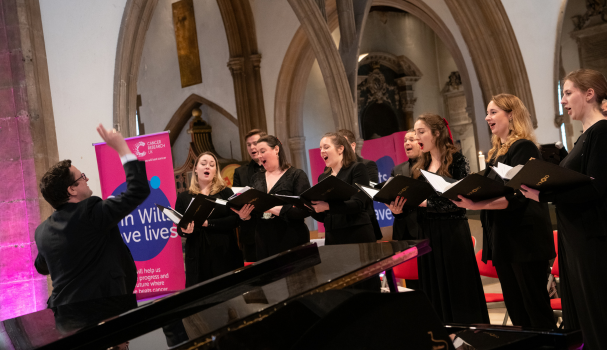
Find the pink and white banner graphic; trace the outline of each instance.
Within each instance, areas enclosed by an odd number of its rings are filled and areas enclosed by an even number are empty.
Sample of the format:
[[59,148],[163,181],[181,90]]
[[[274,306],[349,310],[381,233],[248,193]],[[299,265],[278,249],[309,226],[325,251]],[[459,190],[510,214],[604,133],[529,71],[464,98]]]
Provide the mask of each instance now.
[[[380,183],[387,181],[394,166],[408,160],[404,148],[404,139],[406,132],[398,132],[391,135],[376,139],[364,141],[361,153],[363,158],[372,160],[377,163]],[[324,161],[320,155],[320,148],[309,149],[309,156],[311,168],[313,185],[318,182],[318,176],[324,171],[325,165]],[[382,203],[374,202],[374,207],[377,218],[381,227],[391,226],[393,223],[393,217],[391,211]],[[319,232],[325,232],[323,224],[318,222]]]
[[[130,249],[137,267],[138,280],[135,290],[138,299],[145,299],[183,289],[185,285],[185,278],[181,239],[173,222],[158,210],[155,204],[174,207],[176,199],[176,192],[170,143],[168,132],[127,138],[126,143],[139,160],[145,161],[148,180],[151,192],[148,198],[131,213],[124,218],[118,225],[123,240]],[[118,153],[104,143],[94,144],[97,157],[102,195],[103,199],[123,193],[126,189],[126,178]]]

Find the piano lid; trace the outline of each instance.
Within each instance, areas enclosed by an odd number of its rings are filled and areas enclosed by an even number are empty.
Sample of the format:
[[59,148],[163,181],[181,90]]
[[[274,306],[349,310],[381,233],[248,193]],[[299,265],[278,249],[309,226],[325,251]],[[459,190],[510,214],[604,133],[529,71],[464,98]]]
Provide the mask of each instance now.
[[[68,311],[62,314],[62,320],[58,321],[52,311],[48,309],[2,322],[0,326],[0,349],[10,348],[29,349],[103,349],[130,340],[159,328],[177,319],[183,319],[191,338],[198,338],[197,342],[227,331],[232,327],[239,327],[267,314],[294,299],[315,292],[346,287],[429,251],[428,240],[341,245],[317,247],[315,243],[309,243],[188,288],[124,313],[119,307],[114,312],[120,316],[108,318],[107,309],[102,318],[91,308],[89,321],[81,315],[74,315],[74,321],[70,322]],[[65,309],[78,310],[78,306]],[[91,301],[92,306],[101,301]],[[66,329],[65,323],[70,324],[70,329]]]

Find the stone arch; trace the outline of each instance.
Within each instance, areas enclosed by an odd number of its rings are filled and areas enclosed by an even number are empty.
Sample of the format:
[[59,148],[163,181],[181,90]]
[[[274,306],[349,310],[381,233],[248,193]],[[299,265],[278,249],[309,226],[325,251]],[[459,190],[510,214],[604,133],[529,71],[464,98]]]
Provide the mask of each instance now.
[[127,0],[120,28],[116,55],[114,85],[113,120],[114,127],[126,136],[136,136],[136,130],[137,86],[139,67],[145,41],[145,35],[157,4],[159,0]]
[[238,126],[238,120],[223,108],[209,100],[196,94],[190,94],[178,108],[167,124],[164,130],[169,132],[170,142],[172,146],[183,129],[186,125],[188,121],[192,116],[191,112],[193,108],[198,108],[202,105],[206,105],[220,113],[236,126]]
[[[306,170],[307,159],[305,148],[305,139],[303,129],[303,106],[307,81],[310,71],[315,59],[314,53],[309,42],[305,31],[301,26],[295,34],[285,55],[278,79],[275,100],[275,111],[274,116],[276,137],[289,140],[287,150],[290,155],[295,166]],[[427,5],[421,0],[410,0],[406,1],[394,0],[374,0],[371,6],[390,6],[408,12],[420,19],[434,31],[447,47],[453,57],[461,76],[466,96],[466,100],[470,117],[473,121],[474,132],[478,135],[474,110],[474,97],[469,73],[462,54],[453,35],[439,16]],[[338,24],[337,12],[332,7],[327,12],[327,23],[331,32],[337,28]],[[478,150],[478,137],[475,145]]]
[[403,55],[399,56],[390,53],[384,52],[369,52],[359,63],[359,67],[366,64],[376,61],[383,65],[400,74],[404,74],[406,76],[413,76],[421,78],[423,74],[421,71],[410,59]]

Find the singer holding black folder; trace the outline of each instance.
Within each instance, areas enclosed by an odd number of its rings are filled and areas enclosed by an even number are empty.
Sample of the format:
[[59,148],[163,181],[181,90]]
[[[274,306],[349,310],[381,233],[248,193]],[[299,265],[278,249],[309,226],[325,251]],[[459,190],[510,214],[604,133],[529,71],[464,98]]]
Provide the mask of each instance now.
[[558,256],[564,327],[570,329],[581,329],[583,334],[585,349],[606,349],[604,332],[607,328],[607,300],[605,296],[605,273],[607,266],[607,123],[601,113],[600,102],[607,97],[607,80],[600,72],[588,69],[580,69],[570,73],[564,78],[563,93],[561,103],[571,119],[581,121],[583,132],[566,158],[561,161],[560,166],[592,177],[591,182],[577,187],[548,191],[538,191],[522,185],[520,190],[527,198],[541,202],[553,202],[556,207],[558,231]]
[[[312,216],[317,220],[324,223],[326,232],[325,245],[363,243],[376,242],[374,230],[368,208],[373,205],[371,199],[361,191],[348,200],[341,202],[333,201],[329,202],[319,201],[312,201],[315,212]],[[353,186],[357,184],[369,186],[369,178],[367,170],[364,164],[358,162],[354,152],[345,138],[336,133],[326,133],[320,142],[320,148],[321,156],[324,160],[327,168],[318,178],[319,182],[332,175]]]
[[[194,227],[194,222],[188,224],[187,228],[182,230],[179,226],[177,231],[179,235],[186,238],[185,253],[186,287],[196,284],[244,266],[243,256],[238,247],[236,234],[234,230],[241,222],[238,215],[222,204],[216,204],[214,210],[201,227]],[[226,200],[233,195],[233,191],[227,187],[220,175],[219,165],[216,156],[210,152],[203,152],[197,159],[189,190],[179,194],[176,201],[175,210],[183,214],[195,196],[200,193],[210,197]],[[242,210],[240,215],[247,217],[251,211],[252,207],[248,206]]]
[[[460,201],[453,201],[458,207],[476,210],[481,210],[481,220],[483,227],[483,262],[491,260],[496,269],[500,282],[507,310],[514,326],[555,329],[556,325],[546,285],[546,272],[549,266],[549,260],[556,256],[548,205],[529,200],[518,191],[503,197],[474,202],[459,195]],[[486,120],[492,132],[492,147],[488,154],[488,166],[485,171],[485,175],[497,181],[504,181],[490,168],[500,163],[514,167],[520,164],[524,164],[531,158],[541,159],[541,154],[535,137],[529,112],[518,97],[508,94],[500,94],[493,97],[487,107]]]
[[[273,207],[262,215],[255,212],[252,219],[256,221],[255,238],[257,260],[260,260],[306,243],[310,241],[310,232],[303,219],[311,215],[308,211],[289,204]],[[252,187],[259,191],[273,195],[297,196],[309,188],[310,184],[306,174],[303,170],[293,167],[288,163],[284,149],[279,139],[272,135],[268,135],[260,138],[257,142],[258,158],[264,169],[253,176]],[[241,217],[245,217],[244,213],[240,212]]]
[[[418,219],[423,237],[429,239],[432,252],[418,258],[418,268],[421,290],[425,292],[443,322],[469,323],[490,323],[482,284],[474,252],[470,230],[465,209],[458,208],[448,199],[434,194],[421,204],[418,210]],[[415,127],[422,153],[412,168],[413,178],[425,180],[421,173],[421,169],[458,180],[462,179],[470,173],[468,161],[456,148],[453,143],[447,121],[435,114],[422,114],[416,122]]]

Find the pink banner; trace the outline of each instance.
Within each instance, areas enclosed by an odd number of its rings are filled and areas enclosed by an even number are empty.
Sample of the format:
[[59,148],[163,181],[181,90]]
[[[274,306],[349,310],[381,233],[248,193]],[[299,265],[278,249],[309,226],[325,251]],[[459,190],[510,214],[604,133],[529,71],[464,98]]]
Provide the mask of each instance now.
[[[363,158],[375,161],[378,167],[379,182],[383,182],[389,179],[392,168],[408,159],[404,149],[404,139],[406,132],[402,131],[381,138],[364,141],[361,153]],[[324,161],[320,155],[320,148],[309,149],[309,156],[311,168],[313,185],[318,182],[318,176],[324,171],[325,165]],[[391,226],[393,222],[392,212],[382,203],[374,202],[374,207],[378,221],[381,227]],[[318,222],[319,232],[325,232],[323,224]]]
[[[150,196],[130,214],[118,224],[124,242],[129,247],[137,267],[138,280],[135,291],[139,300],[165,294],[183,289],[185,285],[185,278],[181,239],[174,224],[156,208],[155,204],[174,207],[176,199],[176,191],[174,178],[172,157],[168,132],[134,137],[126,139],[129,148],[139,159],[146,162],[146,170],[151,192]],[[126,178],[118,153],[104,143],[94,144],[97,157],[102,195],[103,199],[120,194],[126,190]]]

